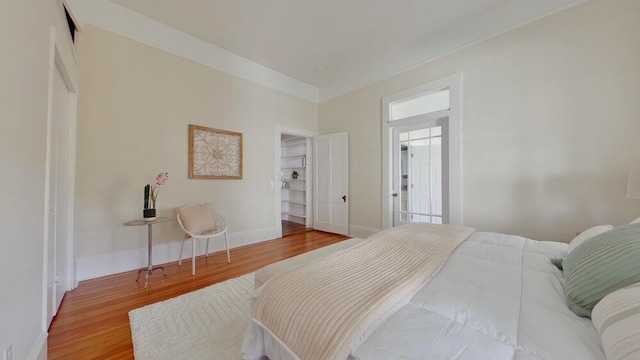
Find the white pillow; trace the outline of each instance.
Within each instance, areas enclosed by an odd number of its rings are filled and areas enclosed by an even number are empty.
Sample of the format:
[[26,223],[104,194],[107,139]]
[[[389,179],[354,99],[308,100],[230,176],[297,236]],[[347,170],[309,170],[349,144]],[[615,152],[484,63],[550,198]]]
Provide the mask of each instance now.
[[601,342],[608,360],[628,360],[640,358],[640,282],[616,291],[604,297],[594,308],[592,314],[592,318],[593,324],[600,336]]
[[183,226],[190,234],[197,235],[201,235],[213,232],[216,230],[216,223],[209,207],[209,203],[205,203],[203,204],[179,207],[176,209]]
[[569,244],[568,253],[572,252],[574,249],[588,239],[613,229],[613,225],[599,225],[588,229],[582,232],[575,237]]
[[630,222],[630,224],[636,223],[640,223],[640,218],[638,218]]

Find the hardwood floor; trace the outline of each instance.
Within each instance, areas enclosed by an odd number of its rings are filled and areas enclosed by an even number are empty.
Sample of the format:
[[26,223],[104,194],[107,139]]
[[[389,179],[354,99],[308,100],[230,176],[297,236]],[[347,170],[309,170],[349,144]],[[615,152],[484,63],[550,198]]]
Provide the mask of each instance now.
[[282,235],[283,237],[291,235],[305,232],[310,230],[305,225],[296,223],[291,221],[282,220]]
[[49,330],[48,347],[48,359],[133,359],[133,348],[127,312],[136,308],[167,299],[251,272],[271,263],[328,245],[347,239],[349,237],[315,231],[311,231],[256,244],[231,249],[231,263],[227,264],[225,251],[210,254],[208,258],[201,256],[196,259],[196,276],[191,276],[191,259],[186,259],[180,267],[176,262],[163,265],[167,278],[163,277],[160,271],[155,271],[150,279],[148,288],[144,289],[144,280],[139,284],[135,281],[138,271],[133,271],[81,282],[76,289],[66,294],[60,309]]

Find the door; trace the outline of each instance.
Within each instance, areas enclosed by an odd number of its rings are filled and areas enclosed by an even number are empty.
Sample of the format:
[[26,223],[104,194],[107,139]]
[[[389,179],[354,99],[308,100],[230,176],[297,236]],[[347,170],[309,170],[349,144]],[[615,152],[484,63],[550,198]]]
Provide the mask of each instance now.
[[314,195],[313,227],[317,230],[348,235],[348,212],[349,208],[348,181],[348,137],[346,132],[319,136],[314,138],[314,179],[313,183]]
[[48,245],[47,290],[47,322],[49,326],[59,308],[67,288],[68,280],[67,259],[69,207],[68,201],[69,189],[69,131],[70,103],[71,95],[60,72],[56,66],[54,73],[51,133],[51,140],[48,152],[50,166],[49,173]]
[[443,179],[446,173],[447,161],[446,153],[447,143],[447,123],[446,118],[425,122],[416,125],[405,127],[398,127],[393,129],[393,190],[393,226],[415,222],[440,223],[446,223],[446,197],[446,189]]
[[[443,222],[449,224],[462,224],[461,191],[461,74],[456,74],[382,97],[382,185],[381,189],[382,203],[382,228],[386,229],[406,222],[417,221]],[[438,140],[437,134],[431,133],[421,140],[413,136],[409,140],[409,132],[432,127],[435,121],[442,126],[442,134]],[[431,141],[431,145],[420,145],[420,141],[425,142]],[[402,133],[404,138],[401,145],[400,137]],[[443,144],[437,146],[439,140]]]

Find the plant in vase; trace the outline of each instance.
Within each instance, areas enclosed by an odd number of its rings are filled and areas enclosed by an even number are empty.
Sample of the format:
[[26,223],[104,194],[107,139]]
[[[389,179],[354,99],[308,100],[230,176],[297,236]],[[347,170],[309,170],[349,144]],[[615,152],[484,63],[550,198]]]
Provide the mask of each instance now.
[[145,220],[150,221],[155,220],[156,216],[156,205],[157,197],[159,192],[159,188],[165,184],[168,179],[168,172],[160,172],[155,178],[155,182],[153,185],[147,184],[144,189],[144,205],[143,216]]

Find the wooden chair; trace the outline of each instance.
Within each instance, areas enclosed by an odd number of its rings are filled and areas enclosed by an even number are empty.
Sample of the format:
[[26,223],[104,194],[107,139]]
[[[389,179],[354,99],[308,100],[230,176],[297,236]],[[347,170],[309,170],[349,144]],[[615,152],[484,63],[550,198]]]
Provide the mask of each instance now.
[[176,209],[177,215],[177,220],[180,226],[187,235],[181,244],[179,265],[181,265],[183,257],[183,250],[184,242],[189,239],[193,240],[192,263],[192,275],[195,275],[196,239],[207,239],[205,256],[208,256],[209,244],[209,239],[220,235],[224,236],[226,246],[228,263],[230,263],[230,255],[226,221],[219,213],[211,209],[208,204],[198,205],[184,206]]

